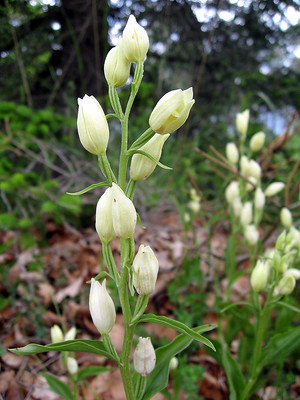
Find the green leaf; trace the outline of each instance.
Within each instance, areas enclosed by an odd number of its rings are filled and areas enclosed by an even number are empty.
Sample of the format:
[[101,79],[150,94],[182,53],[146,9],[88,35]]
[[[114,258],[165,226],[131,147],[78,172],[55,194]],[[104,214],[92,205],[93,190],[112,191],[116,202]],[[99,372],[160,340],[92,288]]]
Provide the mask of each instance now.
[[223,313],[226,311],[227,311],[237,306],[242,305],[247,306],[251,308],[254,308],[253,304],[249,302],[243,301],[239,301],[241,302],[236,302],[228,305],[222,309],[221,310],[220,312]]
[[278,303],[277,304],[290,310],[299,314],[300,313],[300,309],[288,303],[282,301],[278,301]]
[[128,152],[129,156],[137,153],[142,155],[148,158],[158,166],[162,168],[162,169],[171,170],[172,170],[172,168],[165,165],[156,160],[155,158],[148,153],[144,151],[137,149],[133,149]]
[[[147,382],[144,394],[141,400],[147,400],[151,399],[154,395],[162,390],[167,386],[168,382],[169,370],[169,366],[171,358],[175,356],[182,351],[191,344],[193,339],[185,334],[180,334],[170,343],[164,346],[160,347],[156,349],[156,364],[154,370],[149,374],[147,378]],[[215,329],[216,325],[204,325],[193,329],[194,332],[199,334],[205,332]],[[134,385],[136,382],[138,373],[134,373]]]
[[66,351],[83,352],[92,353],[96,354],[103,355],[109,358],[112,358],[110,354],[106,350],[102,342],[98,340],[73,340],[56,343],[52,343],[48,345],[44,345],[36,344],[32,343],[20,348],[8,349],[15,354],[20,355],[28,355],[41,353],[51,351]]
[[67,192],[68,195],[76,196],[81,195],[95,188],[103,186],[109,186],[109,183],[106,181],[102,181],[104,182],[98,182],[100,183],[93,184],[80,191],[76,192]]
[[[189,328],[188,326],[183,323],[169,318],[164,316],[158,316],[154,314],[145,314],[137,321],[138,323],[149,322],[154,323],[172,328],[184,334],[189,336],[193,339],[202,343],[209,347],[215,351],[215,350],[214,346],[210,340],[201,335],[193,329]],[[215,325],[214,324],[214,328],[207,329],[209,330],[213,329],[217,326]]]
[[277,334],[272,337],[267,345],[263,350],[260,365],[261,368],[267,365],[275,364],[281,359],[285,358],[300,346],[300,326],[298,327],[294,327],[289,331]]
[[91,376],[95,376],[101,373],[108,371],[112,370],[111,369],[106,367],[100,366],[95,366],[91,365],[93,366],[88,366],[79,370],[78,373],[77,377],[77,381],[78,381],[82,380]]
[[140,216],[137,212],[136,215],[137,213],[137,220],[138,224],[142,229],[146,229],[145,226],[143,226]]
[[245,386],[245,382],[244,377],[238,363],[231,355],[225,344],[223,344],[216,340],[212,340],[216,348],[216,352],[212,352],[209,348],[208,352],[211,356],[215,358],[218,363],[224,368],[228,382],[230,390],[230,400],[239,400],[243,391]]
[[68,400],[73,400],[74,398],[72,393],[67,384],[62,381],[55,376],[49,373],[41,373],[41,374],[46,380],[51,390],[55,393],[62,397],[63,399]]

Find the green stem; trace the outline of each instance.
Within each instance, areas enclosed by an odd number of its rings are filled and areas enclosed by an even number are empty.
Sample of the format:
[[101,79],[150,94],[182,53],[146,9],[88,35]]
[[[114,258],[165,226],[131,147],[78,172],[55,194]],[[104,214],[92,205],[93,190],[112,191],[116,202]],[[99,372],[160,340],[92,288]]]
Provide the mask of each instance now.
[[128,270],[126,265],[129,253],[129,243],[127,240],[121,239],[121,277],[119,289],[119,294],[122,311],[123,315],[125,332],[124,337],[121,359],[122,363],[120,367],[121,374],[126,395],[127,400],[135,400],[133,388],[132,379],[130,372],[130,354],[132,346],[134,330],[134,326],[130,326],[130,324],[132,317],[130,306],[128,291]]
[[130,179],[127,186],[126,191],[126,195],[129,199],[133,200],[135,190],[136,186],[136,184],[137,182],[133,180],[130,177]]
[[120,188],[125,191],[126,181],[126,177],[127,165],[129,157],[127,153],[128,141],[128,122],[130,113],[132,106],[140,85],[143,75],[143,62],[137,62],[134,77],[131,86],[131,91],[129,99],[126,108],[125,113],[121,119],[122,136],[121,143],[121,149],[118,180]]
[[132,144],[129,150],[137,149],[141,147],[141,146],[147,142],[153,137],[155,133],[150,126],[136,141]]
[[116,349],[111,340],[110,336],[108,334],[104,334],[102,335],[104,346],[105,344],[106,349],[114,358],[118,363],[120,365],[121,362],[120,359],[119,355]]
[[149,299],[149,295],[139,295],[137,300],[133,317],[131,321],[131,324],[133,324],[138,321],[138,320],[144,312],[148,304]]
[[117,269],[113,256],[110,244],[104,243],[102,241],[102,245],[103,255],[108,268],[110,274],[114,279],[116,283],[117,286],[119,286],[120,280],[120,276]]
[[115,176],[113,172],[107,157],[106,153],[104,153],[98,156],[98,160],[99,166],[103,174],[109,182],[111,184],[112,182],[117,183],[116,177]]
[[141,399],[144,393],[146,387],[147,381],[147,377],[144,377],[139,374],[138,375],[135,388],[135,396],[136,400],[137,400]]

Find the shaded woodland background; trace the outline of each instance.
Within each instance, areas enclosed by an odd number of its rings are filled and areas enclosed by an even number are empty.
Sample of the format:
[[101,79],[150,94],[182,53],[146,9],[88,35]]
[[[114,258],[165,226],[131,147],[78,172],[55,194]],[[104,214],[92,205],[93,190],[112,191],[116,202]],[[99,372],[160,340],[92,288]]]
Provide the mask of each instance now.
[[[75,324],[81,338],[98,337],[87,308],[88,288],[84,282],[99,271],[100,243],[93,227],[96,202],[102,191],[98,189],[80,197],[67,196],[66,191],[76,191],[101,180],[96,160],[80,146],[76,126],[77,98],[87,94],[96,96],[107,113],[110,108],[103,71],[105,57],[132,13],[145,28],[150,38],[150,48],[145,65],[144,78],[132,112],[130,137],[132,141],[148,127],[148,119],[152,109],[161,96],[172,89],[193,87],[196,102],[188,122],[165,144],[162,162],[173,167],[172,173],[157,168],[154,175],[137,189],[137,207],[147,231],[138,230],[138,240],[147,240],[157,253],[160,263],[160,278],[152,300],[152,307],[162,315],[172,315],[188,324],[215,322],[215,315],[210,310],[214,297],[211,256],[222,264],[228,228],[223,222],[225,177],[195,151],[196,146],[206,152],[213,146],[223,153],[226,141],[235,140],[234,127],[235,114],[246,107],[251,109],[250,136],[259,130],[264,130],[270,142],[299,124],[298,113],[300,106],[300,49],[299,0],[246,0],[192,1],[186,0],[134,1],[71,0],[7,1],[0,4],[0,314],[0,352],[3,357],[0,390],[8,399],[29,398],[52,398],[42,378],[35,375],[47,365],[53,373],[60,369],[57,355],[41,357],[42,365],[33,359],[18,357],[6,352],[6,348],[25,345],[29,340],[47,344],[51,325],[63,321],[68,328]],[[178,377],[188,399],[228,399],[228,389],[223,369],[207,355],[193,347],[184,355]],[[287,180],[295,164],[293,201],[297,200],[300,178],[299,171],[300,139],[296,129],[282,150],[280,143],[274,150],[274,157],[267,167],[266,176],[276,180]],[[119,375],[107,371],[93,381],[86,398],[93,398],[94,392],[106,399],[122,399]],[[201,217],[196,218],[191,232],[184,231],[184,218],[192,186],[202,194],[203,207]],[[283,372],[285,380],[282,391],[286,399],[297,398],[300,384],[296,379],[297,373],[292,367]],[[108,153],[114,168],[119,157],[114,150],[119,145],[120,133],[118,125],[110,120],[110,145]],[[165,343],[174,334],[165,329],[154,332],[154,344]],[[80,356],[78,363],[82,366],[104,362],[96,357]],[[267,221],[271,224],[279,211],[274,203],[268,212]],[[249,281],[241,281],[235,289],[237,294],[248,291]],[[122,323],[119,319],[113,335],[117,342],[122,332]],[[125,86],[120,93],[125,102],[130,89]],[[116,258],[119,250],[117,243],[114,248]],[[179,273],[180,268],[185,271],[184,276]]]

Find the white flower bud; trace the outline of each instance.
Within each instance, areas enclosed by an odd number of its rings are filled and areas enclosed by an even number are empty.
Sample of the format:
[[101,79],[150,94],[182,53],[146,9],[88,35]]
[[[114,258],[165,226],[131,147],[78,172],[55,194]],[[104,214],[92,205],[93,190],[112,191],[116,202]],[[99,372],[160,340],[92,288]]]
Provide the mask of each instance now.
[[261,188],[259,187],[258,187],[255,192],[255,197],[254,202],[256,210],[257,209],[263,209],[265,204],[265,196]]
[[238,196],[239,198],[239,185],[237,181],[232,181],[227,187],[225,192],[225,196],[228,203],[231,204]]
[[254,135],[253,136],[250,141],[250,148],[252,152],[256,152],[260,150],[261,150],[264,145],[265,139],[265,133],[261,131],[259,132],[258,132]]
[[295,268],[291,268],[286,270],[285,275],[291,275],[296,279],[294,280],[299,280],[300,278],[300,270]]
[[265,289],[268,279],[268,268],[266,264],[262,261],[258,261],[255,267],[252,272],[250,281],[252,289],[256,292],[259,292]]
[[200,211],[201,207],[201,205],[200,201],[197,201],[193,200],[189,202],[188,205],[191,211],[195,214],[196,214]]
[[237,146],[236,147],[235,143],[228,143],[226,146],[226,156],[229,161],[233,164],[235,164],[238,162],[239,156],[239,152]]
[[257,179],[255,177],[251,176],[249,176],[248,179],[249,182],[247,182],[246,187],[246,191],[248,192],[252,192],[255,188],[257,184]]
[[134,62],[143,61],[145,58],[149,48],[149,39],[146,30],[142,26],[137,23],[136,18],[131,14],[123,31],[123,46],[125,56],[130,62]]
[[76,360],[77,359],[71,358],[73,357],[68,357],[67,360],[67,367],[68,371],[71,375],[75,375],[78,371],[78,364]]
[[124,55],[122,39],[121,42],[115,47],[110,50],[107,55],[105,60],[104,67],[104,72],[107,83],[111,86],[118,87],[124,86],[129,77],[131,64]]
[[151,373],[155,366],[156,360],[156,356],[150,337],[144,338],[140,337],[138,344],[134,352],[134,367],[136,371],[143,376],[145,376]]
[[62,331],[60,327],[58,325],[54,325],[51,329],[50,331],[51,339],[52,343],[56,343],[61,342],[64,340],[64,336]]
[[74,327],[72,327],[66,334],[64,339],[65,341],[70,340],[74,340],[76,336],[76,328]]
[[249,225],[252,221],[253,216],[252,209],[252,203],[250,202],[246,202],[243,206],[240,217],[240,221],[243,226],[245,226]]
[[280,216],[281,222],[284,227],[289,228],[291,227],[292,223],[292,215],[290,211],[290,210],[285,207],[281,209]]
[[245,229],[244,235],[245,235],[246,240],[249,244],[253,246],[254,245],[258,242],[259,238],[259,233],[255,225],[248,225]]
[[300,248],[300,231],[293,226],[292,226],[289,231],[290,235],[291,233],[292,241],[292,245]]
[[257,179],[257,180],[260,179],[261,175],[261,169],[260,165],[254,160],[252,158],[249,162],[250,172],[250,176],[251,176]]
[[133,261],[132,268],[133,266],[133,284],[138,294],[143,295],[150,295],[154,290],[157,278],[158,271],[159,267],[159,263],[153,251],[150,246],[140,245],[139,249]]
[[173,357],[170,361],[170,370],[173,370],[177,369],[178,365],[179,361],[178,363],[178,359],[177,357]]
[[285,296],[288,295],[293,292],[294,288],[295,288],[296,282],[295,277],[290,274],[284,274],[284,275],[280,281],[279,282],[277,287],[277,291],[281,294]]
[[[132,158],[130,169],[130,176],[134,181],[144,180],[148,178],[152,174],[157,164],[147,157],[143,155],[139,154],[134,154]],[[161,156],[163,145],[170,135],[168,134],[165,135],[155,134],[150,140],[139,149],[149,154],[157,161],[159,161]]]
[[279,193],[285,186],[286,185],[282,182],[276,182],[272,183],[267,187],[265,191],[265,195],[266,197],[270,197],[275,195]]
[[102,285],[92,277],[89,299],[89,307],[92,319],[94,324],[98,330],[102,334],[108,334],[111,330],[115,323],[116,317],[116,313],[114,304],[112,299],[108,293],[106,289],[106,282],[105,278]]
[[249,177],[251,173],[251,169],[250,162],[247,157],[243,155],[240,160],[240,165],[241,173],[244,177],[248,178]]
[[149,120],[149,124],[152,129],[156,132],[160,134],[165,134],[170,133],[176,130],[182,126],[188,118],[190,110],[193,105],[195,101],[193,98],[193,88],[188,89],[183,91],[180,89],[171,91],[164,95],[158,102],[154,108],[150,116]]
[[234,214],[236,217],[240,217],[241,212],[243,207],[243,205],[241,201],[240,197],[238,197],[234,199],[232,205],[233,210]]
[[93,154],[98,155],[105,153],[107,148],[109,137],[109,129],[107,121],[104,113],[99,103],[93,96],[89,96],[85,95],[83,99],[78,98],[79,109],[78,110],[77,124],[79,136],[82,146],[89,152]]
[[137,219],[136,211],[132,201],[127,197],[119,186],[112,182],[113,199],[112,204],[112,216],[113,226],[116,236],[123,239],[127,239],[133,236],[135,230]]
[[236,117],[236,128],[239,133],[243,136],[246,136],[248,127],[250,113],[248,109],[243,112],[237,114]]
[[96,230],[102,242],[107,243],[111,242],[116,236],[113,225],[112,213],[113,197],[113,192],[112,188],[108,188],[100,198],[97,204],[96,211]]

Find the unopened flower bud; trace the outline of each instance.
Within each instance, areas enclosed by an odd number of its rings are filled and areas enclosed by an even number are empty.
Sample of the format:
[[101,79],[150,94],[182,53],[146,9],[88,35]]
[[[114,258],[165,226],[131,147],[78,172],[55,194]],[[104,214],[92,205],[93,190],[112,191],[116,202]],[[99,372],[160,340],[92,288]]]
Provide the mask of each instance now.
[[261,175],[261,169],[260,165],[254,160],[252,159],[249,161],[250,165],[249,163],[250,172],[250,176],[255,177],[257,180],[260,179]]
[[258,187],[255,192],[255,200],[254,198],[255,209],[263,209],[265,204],[265,195],[260,187]]
[[245,229],[244,236],[245,234],[245,238],[248,243],[253,246],[254,245],[258,242],[259,238],[259,233],[255,225],[248,225]]
[[130,62],[134,62],[143,61],[145,58],[149,48],[149,40],[148,35],[145,29],[141,25],[137,23],[136,18],[131,14],[123,31],[123,39],[124,53],[126,57]]
[[296,279],[294,280],[299,280],[300,278],[300,270],[295,268],[291,268],[286,270],[285,275],[291,275]]
[[238,162],[239,156],[239,152],[237,146],[236,147],[235,143],[228,143],[226,146],[226,156],[229,161],[233,164],[235,164]]
[[140,245],[138,252],[135,257],[132,264],[133,270],[133,284],[137,292],[141,295],[150,295],[154,290],[157,278],[158,271],[159,265],[158,261],[153,251],[150,246]]
[[266,197],[270,197],[275,195],[279,193],[284,187],[286,185],[282,182],[276,182],[272,183],[267,187],[265,191],[265,195]]
[[243,112],[237,114],[236,117],[236,128],[239,133],[243,136],[246,136],[248,127],[250,113],[248,109]]
[[276,241],[276,242],[275,246],[276,250],[280,251],[283,250],[284,247],[286,243],[286,231],[284,230],[278,237]]
[[279,252],[280,251],[275,250],[272,259],[272,268],[279,272],[282,272],[281,267],[282,267],[281,256]]
[[[134,181],[144,180],[148,178],[152,173],[156,167],[156,163],[146,156],[139,154],[134,154],[132,158],[130,169],[130,176]],[[165,135],[155,134],[148,142],[139,149],[147,153],[151,156],[158,162],[161,156],[163,145],[170,135],[168,134]]]
[[252,203],[250,202],[246,202],[243,206],[240,217],[240,221],[243,226],[245,226],[249,225],[252,221],[253,216],[252,209]]
[[183,91],[179,89],[171,91],[164,95],[158,102],[154,108],[150,116],[149,120],[149,124],[152,129],[156,132],[160,134],[165,134],[170,133],[176,130],[182,126],[188,118],[190,110],[193,105],[195,101],[193,98],[193,88],[188,89]]
[[110,243],[116,236],[113,225],[112,213],[113,199],[113,192],[112,188],[108,188],[100,198],[97,204],[96,211],[96,230],[102,242],[106,243]]
[[248,178],[250,176],[251,172],[250,162],[247,157],[243,155],[240,160],[240,166],[242,176]]
[[284,274],[284,275],[278,284],[277,289],[279,293],[285,296],[288,295],[293,292],[294,288],[295,288],[296,282],[295,277],[290,274]]
[[67,367],[68,371],[71,375],[75,375],[78,371],[78,364],[75,358],[69,357],[67,359]]
[[72,327],[66,334],[64,339],[65,341],[70,340],[74,340],[76,336],[76,328],[74,327]]
[[105,60],[104,67],[104,72],[107,83],[111,86],[118,87],[124,86],[127,81],[130,73],[130,68],[131,64],[124,55],[122,39],[121,42],[115,47],[110,50],[107,55]]
[[105,278],[102,284],[101,284],[92,277],[89,299],[89,307],[92,319],[94,324],[98,330],[102,334],[108,334],[111,330],[115,323],[116,317],[116,313],[114,304],[112,299],[108,293],[106,287],[106,282]]
[[52,343],[56,343],[61,342],[64,340],[64,336],[62,331],[60,327],[58,325],[54,325],[51,329],[50,331],[51,339]]
[[232,181],[228,186],[226,189],[225,194],[226,199],[229,204],[231,204],[238,196],[239,198],[239,185],[237,181]]
[[189,202],[188,205],[191,211],[195,214],[196,214],[200,211],[201,207],[201,205],[200,201],[197,201],[193,200]]
[[284,227],[289,228],[291,227],[292,223],[292,215],[290,211],[290,210],[285,207],[281,209],[280,216],[281,222]]
[[256,178],[253,176],[249,176],[248,181],[250,182],[247,182],[246,187],[246,191],[248,192],[252,192],[255,188],[257,184],[257,178]]
[[268,268],[264,262],[262,261],[258,261],[255,267],[252,272],[250,281],[252,289],[256,292],[259,292],[265,289],[268,279]]
[[99,103],[93,96],[89,96],[85,95],[83,99],[78,98],[78,102],[79,106],[78,113],[77,124],[79,136],[82,146],[89,152],[93,154],[98,155],[105,153],[107,148],[109,137],[109,130],[107,121],[104,113]]
[[113,226],[116,236],[123,239],[127,239],[133,236],[135,230],[137,219],[136,211],[132,201],[127,197],[119,186],[112,182],[113,199],[112,204],[112,214]]
[[259,132],[258,132],[251,138],[250,143],[250,148],[252,152],[256,152],[260,150],[261,150],[264,145],[265,139],[265,133],[261,131]]
[[291,241],[293,246],[298,247],[300,248],[300,231],[293,226],[292,225],[289,231],[290,236],[291,234]]
[[135,371],[142,375],[142,376],[146,376],[151,373],[155,366],[156,361],[156,357],[155,353],[150,337],[144,338],[140,337],[138,344],[134,352],[134,365]]
[[241,212],[243,207],[243,205],[241,201],[240,197],[238,197],[233,200],[232,205],[233,212],[236,217],[240,217]]
[[177,357],[173,357],[170,361],[170,370],[173,370],[177,369],[178,365],[179,361],[178,363],[178,359]]

